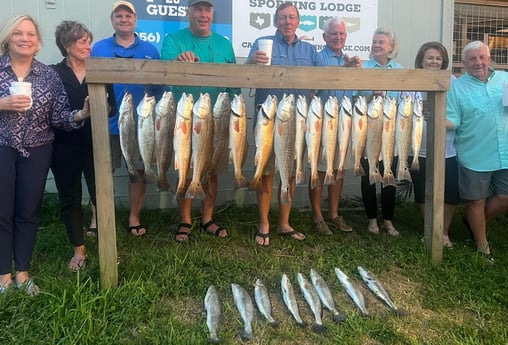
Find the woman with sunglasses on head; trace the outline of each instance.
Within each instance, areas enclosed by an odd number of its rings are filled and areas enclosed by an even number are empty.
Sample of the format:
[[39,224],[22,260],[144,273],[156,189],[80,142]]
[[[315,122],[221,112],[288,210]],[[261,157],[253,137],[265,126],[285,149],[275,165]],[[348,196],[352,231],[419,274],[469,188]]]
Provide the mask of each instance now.
[[[58,75],[54,70],[35,59],[41,45],[41,35],[39,27],[33,18],[27,15],[14,15],[3,22],[0,28],[0,159],[2,165],[0,172],[0,237],[0,293],[4,292],[13,284],[31,296],[39,294],[39,288],[29,275],[30,263],[34,248],[38,224],[38,217],[52,155],[53,127],[59,127],[68,130],[80,128],[89,114],[88,100],[84,102],[83,109],[71,111],[65,89]],[[29,82],[31,96],[25,95],[12,95],[11,84],[18,81]],[[12,277],[12,261],[14,261],[15,277]]]
[[[55,129],[55,138],[53,146],[52,170],[59,195],[61,207],[61,216],[66,228],[69,239],[74,248],[74,254],[69,263],[70,271],[76,271],[85,265],[86,257],[83,235],[83,227],[84,223],[81,202],[82,196],[81,175],[84,175],[90,197],[92,209],[96,203],[95,182],[91,125],[90,120],[86,120],[83,128],[70,132]],[[71,109],[80,109],[88,95],[88,86],[86,82],[85,59],[90,56],[93,35],[84,24],[74,21],[63,21],[57,27],[55,33],[56,43],[64,59],[60,62],[52,66],[59,75],[63,83],[68,96]],[[116,113],[116,105],[112,86],[108,86],[108,101],[111,115]],[[95,213],[93,211],[89,229],[96,229],[96,222]]]

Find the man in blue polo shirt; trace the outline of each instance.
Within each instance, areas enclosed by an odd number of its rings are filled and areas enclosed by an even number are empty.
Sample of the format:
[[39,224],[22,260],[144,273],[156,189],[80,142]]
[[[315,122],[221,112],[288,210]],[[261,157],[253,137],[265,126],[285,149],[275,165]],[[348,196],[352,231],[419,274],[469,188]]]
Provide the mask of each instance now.
[[[277,8],[275,15],[275,24],[277,28],[275,35],[258,38],[253,44],[246,63],[259,64],[268,64],[269,58],[265,52],[259,50],[258,39],[273,39],[271,65],[302,66],[325,66],[313,45],[299,39],[295,34],[300,22],[299,12],[292,3],[284,3]],[[258,231],[256,235],[256,244],[263,246],[269,246],[269,222],[268,218],[272,194],[272,188],[275,169],[275,162],[270,162],[263,173],[261,184],[261,190],[256,191],[260,219]],[[292,228],[289,222],[289,218],[292,202],[283,204],[279,202],[279,217],[277,227],[277,233],[288,236],[296,240],[304,240],[306,236]],[[257,89],[255,95],[255,105],[262,104],[268,95],[275,95],[279,101],[284,94],[304,95],[310,98],[312,94],[311,90],[281,89]],[[295,176],[291,177],[290,184],[290,195],[294,195],[295,185]]]
[[[116,58],[153,59],[160,59],[160,55],[157,49],[151,43],[141,40],[135,33],[137,20],[135,7],[129,1],[118,1],[113,4],[110,19],[115,32],[111,37],[98,41],[92,48],[91,56],[97,57]],[[146,186],[142,180],[138,182],[128,182],[130,212],[128,226],[128,231],[135,236],[143,236],[147,231],[141,224],[139,215],[143,204]],[[148,86],[136,84],[114,84],[115,99],[119,108],[125,92],[131,93],[133,97],[133,103],[135,107],[142,100],[145,92],[158,96],[160,95],[161,91],[159,87]],[[121,163],[121,152],[119,140],[119,132],[118,123],[119,113],[109,119],[109,123],[111,139],[112,164],[114,169],[120,167]],[[140,156],[135,167],[143,177],[144,170],[142,162]]]

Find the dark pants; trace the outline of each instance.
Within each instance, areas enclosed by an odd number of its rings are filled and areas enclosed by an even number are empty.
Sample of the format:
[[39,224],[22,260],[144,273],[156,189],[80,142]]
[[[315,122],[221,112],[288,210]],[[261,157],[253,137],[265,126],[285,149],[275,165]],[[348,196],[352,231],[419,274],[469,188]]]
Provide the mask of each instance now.
[[11,274],[12,260],[14,256],[15,271],[28,271],[34,247],[38,224],[38,216],[51,160],[52,144],[43,146],[27,149],[30,154],[28,158],[21,157],[15,149],[5,146],[0,146],[0,161],[2,165],[0,171],[0,274]]
[[54,148],[51,169],[55,178],[55,182],[59,195],[61,210],[61,217],[67,231],[69,239],[73,246],[80,246],[84,244],[83,233],[84,218],[81,204],[82,198],[82,190],[81,177],[83,172],[92,203],[96,205],[95,177],[94,173],[93,156],[92,147],[87,145],[73,145],[61,143],[54,143]]
[[[377,218],[377,197],[376,184],[370,184],[368,173],[369,169],[369,165],[367,159],[362,158],[361,164],[367,175],[361,176],[361,187],[362,199],[368,219],[372,219]],[[381,189],[381,207],[383,220],[393,220],[394,214],[396,189],[395,186],[383,186]],[[380,173],[384,174],[384,165],[380,161],[379,166]],[[392,172],[393,172],[398,160],[395,158],[392,164]]]

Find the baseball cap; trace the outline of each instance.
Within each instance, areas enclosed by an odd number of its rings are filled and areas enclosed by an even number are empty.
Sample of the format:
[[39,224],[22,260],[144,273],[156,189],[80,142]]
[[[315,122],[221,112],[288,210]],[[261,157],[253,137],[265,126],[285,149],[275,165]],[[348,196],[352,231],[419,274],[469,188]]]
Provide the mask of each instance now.
[[213,6],[213,1],[211,0],[189,0],[188,3],[188,5],[189,7],[195,5],[199,3],[206,3],[210,5],[211,6]]
[[117,1],[113,3],[112,8],[112,12],[115,12],[119,7],[124,6],[134,14],[136,14],[135,8],[133,4],[131,2],[127,1]]

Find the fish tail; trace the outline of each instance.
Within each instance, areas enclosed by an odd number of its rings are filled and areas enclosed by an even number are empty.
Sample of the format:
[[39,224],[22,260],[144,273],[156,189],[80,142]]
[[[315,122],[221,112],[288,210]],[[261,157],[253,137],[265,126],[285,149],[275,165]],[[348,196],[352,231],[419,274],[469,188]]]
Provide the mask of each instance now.
[[354,169],[354,172],[355,176],[364,176],[365,174],[365,172],[363,168],[359,163]]
[[151,184],[155,183],[158,179],[156,174],[155,173],[151,168],[152,167],[145,167],[145,169],[144,180],[145,184]]
[[240,207],[243,206],[245,198],[245,190],[237,190],[235,193],[235,204]]
[[339,167],[336,177],[337,182],[339,179],[343,179],[345,176],[345,170],[344,168],[340,169]]
[[396,308],[398,309],[393,309],[394,314],[399,317],[402,317],[407,316],[407,312],[404,310],[400,309]]
[[281,323],[275,320],[272,321],[270,321],[269,324],[272,328],[277,328],[280,324]]
[[377,183],[377,182],[381,182],[383,181],[383,177],[382,177],[377,169],[375,171],[370,173],[369,176],[369,181],[371,185]]
[[320,334],[325,333],[327,332],[327,328],[323,325],[321,324],[313,323],[312,327],[311,328],[313,332]]
[[202,200],[206,200],[206,196],[205,191],[202,184],[198,182],[192,182],[189,186],[185,195],[185,198],[197,198]]
[[320,183],[319,178],[319,174],[318,176],[317,172],[314,172],[311,177],[311,189],[313,189],[317,187],[319,187]]
[[385,170],[385,173],[383,177],[383,185],[384,187],[389,186],[396,186],[396,183],[395,178],[392,172],[391,173],[391,169],[388,169],[388,171]]
[[249,183],[246,178],[243,174],[238,175],[240,176],[235,176],[235,182],[234,184],[235,190],[239,190],[238,189],[247,187],[249,184]]
[[139,173],[135,170],[131,171],[129,171],[129,179],[131,183],[136,183],[140,181],[141,181],[141,177]]
[[412,182],[412,179],[408,168],[406,167],[405,167],[398,170],[397,179],[398,181],[402,181],[406,180],[407,181]]
[[261,176],[255,175],[254,176],[249,185],[248,190],[252,191],[256,191],[261,189]]
[[411,170],[415,171],[419,171],[420,167],[419,162],[419,160],[417,156],[414,156],[411,166]]
[[253,334],[254,333],[250,332],[243,331],[240,335],[241,339],[244,340],[252,340],[253,338]]
[[304,178],[303,171],[299,170],[297,170],[296,175],[296,179],[295,177],[296,183],[298,185],[304,182]]
[[292,200],[290,195],[289,188],[289,187],[287,188],[282,188],[281,191],[280,196],[280,200],[281,204],[286,204],[291,203]]
[[307,323],[306,323],[303,321],[296,321],[297,325],[301,328],[306,328],[308,326]]
[[324,185],[333,185],[335,182],[335,180],[332,172],[332,174],[327,173],[324,180]]
[[159,177],[157,184],[157,189],[159,192],[164,191],[168,191],[170,188],[171,187],[167,180],[164,178]]
[[338,312],[336,313],[334,313],[332,318],[335,323],[339,323],[344,321],[346,320],[346,316]]

